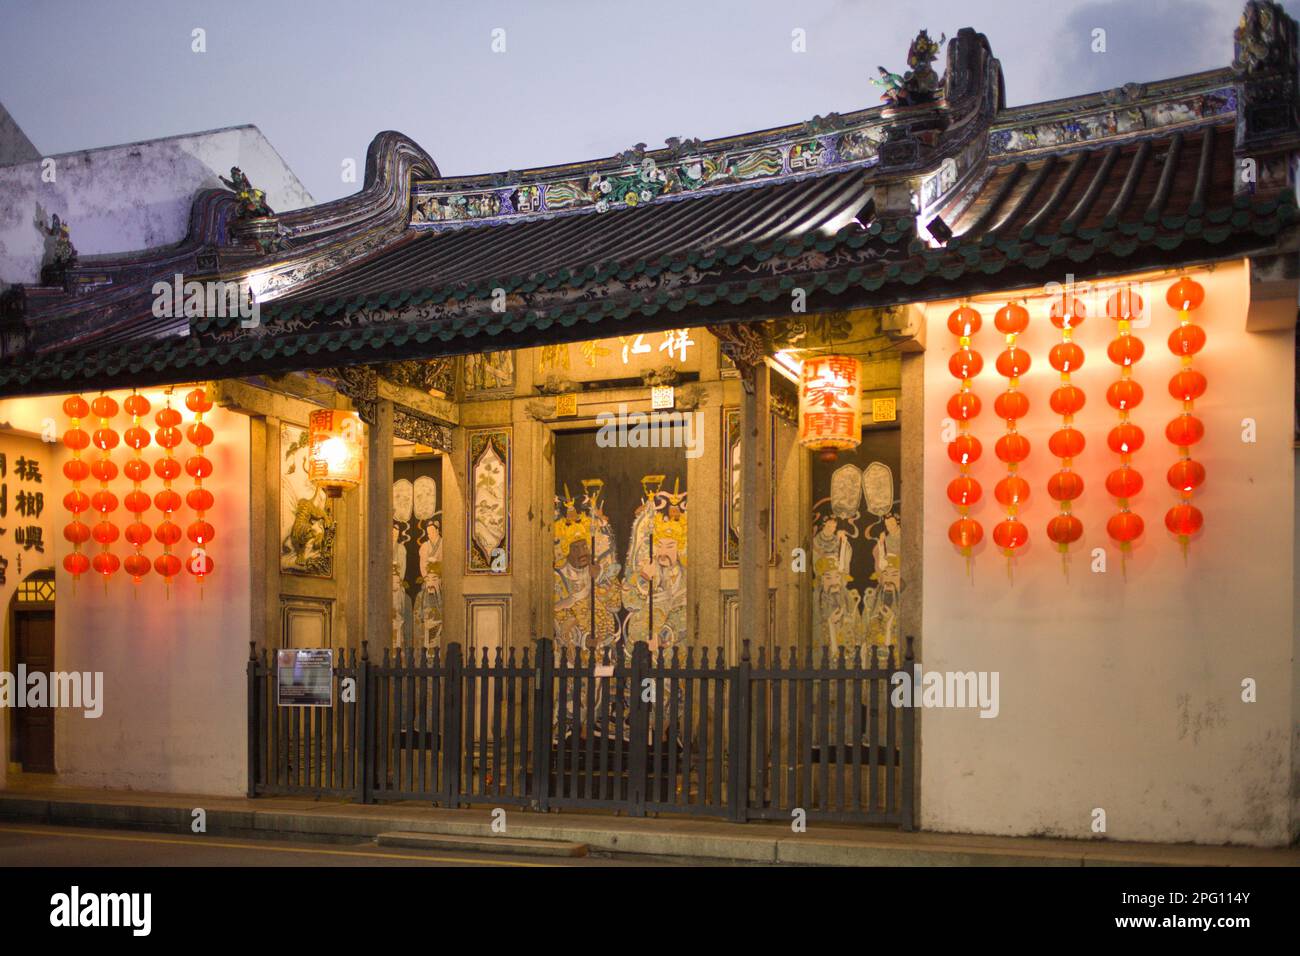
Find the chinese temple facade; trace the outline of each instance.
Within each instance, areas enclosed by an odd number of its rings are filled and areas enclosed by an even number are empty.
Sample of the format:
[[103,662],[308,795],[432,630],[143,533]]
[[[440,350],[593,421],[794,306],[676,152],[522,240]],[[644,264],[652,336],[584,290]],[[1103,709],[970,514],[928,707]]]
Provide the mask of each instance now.
[[[58,709],[45,727],[8,719],[9,774],[56,771],[68,784],[242,794],[265,759],[249,723],[267,719],[249,697],[249,652],[324,648],[373,661],[513,660],[526,649],[594,669],[701,654],[713,668],[881,665],[948,677],[906,724],[905,822],[940,831],[1285,846],[1300,833],[1300,670],[1295,622],[1298,67],[1296,25],[1276,4],[1251,1],[1237,32],[1235,61],[1223,69],[1009,109],[998,62],[983,35],[965,28],[942,49],[922,32],[882,106],[714,141],[680,140],[595,161],[491,175],[444,177],[425,150],[395,131],[374,138],[357,195],[284,213],[243,173],[195,198],[183,241],[125,255],[77,256],[77,222],[52,224],[42,273],[5,291],[0,326],[0,512],[0,560],[9,580],[5,662],[105,674],[103,716]],[[766,689],[746,758],[760,769],[785,739]],[[662,740],[691,741],[694,726],[673,695]],[[846,678],[817,707],[862,706]],[[953,700],[954,673],[992,696]],[[815,779],[846,730],[816,749]]]

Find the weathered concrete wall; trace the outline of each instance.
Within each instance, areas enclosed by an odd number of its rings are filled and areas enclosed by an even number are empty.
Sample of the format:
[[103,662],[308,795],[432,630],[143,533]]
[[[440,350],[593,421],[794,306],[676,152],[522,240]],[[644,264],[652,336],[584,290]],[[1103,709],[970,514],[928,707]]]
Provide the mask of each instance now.
[[[61,534],[69,516],[60,503],[71,485],[61,474],[67,450],[56,444],[46,487],[56,576],[56,670],[103,672],[103,716],[89,720],[79,711],[57,711],[55,731],[55,761],[60,780],[71,785],[232,795],[244,792],[246,772],[246,685],[244,674],[250,630],[249,517],[249,419],[218,407],[204,417],[216,436],[207,453],[215,470],[205,482],[217,501],[208,518],[216,532],[208,550],[216,567],[202,589],[184,570],[169,589],[155,572],[136,586],[121,570],[104,585],[92,571],[74,585],[61,563],[71,547]],[[56,419],[60,435],[67,425],[58,397],[0,402],[0,419],[34,432],[46,416]],[[121,500],[132,485],[121,474],[109,487]],[[179,392],[173,401],[188,425],[193,419]],[[133,520],[121,507],[111,516],[120,529]],[[183,496],[194,484],[184,473],[173,485]],[[131,456],[121,444],[111,455],[119,467]],[[146,390],[155,412],[163,405],[160,390]],[[174,520],[184,528],[194,517],[187,507]],[[156,475],[143,485],[151,495],[162,488]],[[182,460],[195,452],[186,441],[175,451]],[[121,538],[112,548],[122,558],[131,548]],[[130,421],[121,411],[113,424],[120,433]],[[156,527],[162,515],[152,508],[144,520]],[[152,443],[144,455],[152,463],[162,451]],[[152,559],[162,548],[154,541],[143,550]],[[184,538],[175,552],[188,556],[190,544]],[[98,485],[92,478],[82,486],[89,494]],[[84,545],[88,555],[98,546]],[[127,393],[116,392],[119,404]]]
[[[1116,330],[1102,309],[1093,308],[1076,336],[1088,359],[1073,381],[1087,392],[1088,403],[1076,420],[1089,444],[1075,464],[1088,485],[1075,510],[1085,525],[1084,539],[1074,547],[1068,579],[1044,529],[1057,508],[1044,489],[1058,464],[1046,444],[1059,422],[1047,402],[1059,379],[1046,360],[1060,333],[1047,321],[1045,300],[1031,301],[1031,323],[1020,342],[1034,362],[1021,382],[1032,408],[1020,428],[1033,445],[1021,473],[1033,486],[1024,516],[1032,535],[1009,581],[1005,559],[991,544],[991,529],[1002,516],[992,491],[1005,470],[992,451],[1004,425],[993,413],[993,400],[1006,384],[992,366],[1003,345],[991,322],[1000,302],[980,305],[986,325],[974,344],[987,363],[974,385],[985,406],[973,429],[985,447],[975,471],[985,495],[973,512],[986,529],[971,579],[946,534],[955,513],[944,492],[956,469],[947,457],[942,432],[946,401],[957,387],[946,366],[956,344],[944,325],[954,302],[931,305],[925,371],[924,665],[929,670],[1000,671],[1000,714],[986,720],[973,710],[928,710],[922,715],[922,825],[930,830],[1091,838],[1094,808],[1105,810],[1109,839],[1281,845],[1291,840],[1292,746],[1296,708],[1293,602],[1294,453],[1292,448],[1293,332],[1247,334],[1248,280],[1240,263],[1198,276],[1207,298],[1197,313],[1210,342],[1195,362],[1210,384],[1196,408],[1208,431],[1193,456],[1207,466],[1208,480],[1196,497],[1207,524],[1185,559],[1162,519],[1175,498],[1164,477],[1177,455],[1163,428],[1180,409],[1165,387],[1178,364],[1165,345],[1177,317],[1163,302],[1169,279],[1151,283],[1152,327],[1136,331],[1147,347],[1135,374],[1146,396],[1132,416],[1147,436],[1133,463],[1147,484],[1133,504],[1147,524],[1125,572],[1104,525],[1116,508],[1102,483],[1117,461],[1104,438],[1117,419],[1103,393],[1118,374],[1104,349]],[[1105,548],[1107,572],[1090,572],[1090,551]],[[1242,680],[1258,682],[1258,702],[1242,702]],[[1255,420],[1258,442],[1242,442],[1242,421]]]
[[0,283],[36,283],[47,239],[35,226],[36,216],[57,214],[70,225],[72,242],[81,256],[125,252],[175,243],[185,237],[192,200],[199,190],[222,187],[218,175],[229,176],[230,166],[239,166],[256,186],[266,191],[270,207],[281,212],[312,204],[312,198],[256,126],[239,127],[57,155],[49,167],[40,159],[0,167]]

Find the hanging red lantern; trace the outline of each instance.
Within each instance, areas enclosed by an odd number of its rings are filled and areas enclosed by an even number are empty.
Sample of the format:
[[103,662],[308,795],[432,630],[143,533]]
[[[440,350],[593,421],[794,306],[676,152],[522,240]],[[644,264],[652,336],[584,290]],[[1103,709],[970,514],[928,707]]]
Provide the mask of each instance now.
[[195,420],[186,430],[187,439],[196,447],[196,454],[188,458],[185,464],[186,473],[195,480],[195,486],[187,496],[187,500],[205,507],[195,507],[195,519],[186,529],[187,538],[195,545],[185,566],[201,586],[213,569],[213,562],[206,549],[214,534],[214,528],[205,518],[205,512],[212,503],[212,494],[201,486],[204,479],[211,476],[213,468],[212,463],[203,453],[214,437],[212,430],[203,420],[203,415],[214,407],[204,387],[198,387],[186,395],[186,405],[195,415]]
[[[798,406],[799,444],[818,453],[823,461],[835,461],[839,450],[856,448],[861,443],[861,364],[856,357],[845,355],[820,355],[806,358],[801,366]],[[318,411],[311,414],[312,452],[310,462],[314,480],[333,497],[359,483],[362,460],[360,425],[346,412]],[[983,364],[978,354],[959,355],[953,357],[950,368],[965,361]]]
[[1016,551],[1028,541],[1027,527],[1018,519],[1019,510],[1029,496],[1029,484],[1017,475],[1018,466],[1027,459],[1030,449],[1029,441],[1017,432],[1017,422],[1029,412],[1028,398],[1019,389],[1019,378],[1031,367],[1028,352],[1017,347],[1017,338],[1029,325],[1029,312],[1022,304],[1011,302],[999,309],[995,315],[995,327],[1004,335],[1007,348],[1000,354],[995,364],[998,372],[1008,379],[1007,390],[996,402],[996,411],[1006,422],[1007,431],[995,444],[995,454],[1007,467],[1007,476],[995,486],[995,496],[1006,511],[1007,518],[993,528],[993,540],[1008,558],[1008,572]]
[[124,506],[134,517],[134,522],[125,530],[125,538],[135,551],[123,561],[123,567],[137,586],[152,567],[150,560],[142,554],[142,549],[152,538],[151,531],[143,519],[151,504],[150,496],[140,486],[152,473],[141,452],[152,442],[149,432],[140,422],[151,411],[151,404],[144,396],[134,392],[123,401],[124,409],[132,417],[132,424],[124,434],[124,442],[132,449],[133,457],[122,467],[126,477],[132,481],[133,489],[124,499]]
[[966,559],[969,566],[974,548],[983,537],[983,530],[978,521],[970,517],[970,508],[983,496],[980,482],[970,474],[971,467],[982,453],[981,442],[970,433],[970,422],[979,414],[981,402],[971,390],[971,381],[983,368],[983,359],[972,347],[973,336],[981,329],[982,319],[977,310],[963,304],[949,315],[948,330],[957,338],[958,350],[949,361],[949,372],[961,382],[959,391],[948,400],[947,407],[949,416],[957,422],[958,433],[948,447],[949,458],[958,466],[959,474],[948,486],[948,496],[957,509],[960,517],[949,527],[949,539]]
[[80,553],[80,547],[90,539],[90,527],[79,519],[90,507],[90,499],[80,488],[80,483],[90,476],[89,465],[81,459],[81,452],[89,446],[91,436],[80,427],[82,419],[90,413],[90,407],[82,396],[68,396],[61,405],[70,422],[62,440],[73,456],[63,466],[64,475],[72,482],[73,490],[63,497],[65,508],[73,514],[73,519],[64,529],[64,537],[73,545],[73,552],[64,558],[63,566],[75,581],[90,568],[90,560]]
[[1179,539],[1185,557],[1191,537],[1200,531],[1203,525],[1203,514],[1190,503],[1195,490],[1205,481],[1205,467],[1191,459],[1191,447],[1204,437],[1205,430],[1203,422],[1193,414],[1195,401],[1205,393],[1208,383],[1205,375],[1193,368],[1193,357],[1204,347],[1206,340],[1204,330],[1192,322],[1191,313],[1204,301],[1204,289],[1199,283],[1184,275],[1173,283],[1166,294],[1166,302],[1178,312],[1179,325],[1170,336],[1168,342],[1170,349],[1180,359],[1181,367],[1170,380],[1169,391],[1174,398],[1182,403],[1181,414],[1169,422],[1166,428],[1166,438],[1178,449],[1179,459],[1167,474],[1167,480],[1179,495],[1179,502],[1167,511],[1165,522],[1167,529]]
[[184,438],[178,426],[182,419],[180,413],[171,407],[171,395],[168,391],[166,406],[154,415],[157,426],[154,437],[158,445],[164,449],[164,456],[156,460],[153,471],[164,481],[164,488],[154,495],[154,505],[163,513],[164,519],[155,529],[154,537],[163,547],[163,553],[156,558],[153,564],[155,571],[161,575],[169,589],[173,579],[180,570],[182,562],[170,551],[182,538],[182,531],[171,519],[181,502],[180,496],[171,487],[171,483],[181,474],[182,464],[175,458],[174,450]]
[[1055,545],[1062,556],[1063,569],[1068,574],[1068,548],[1082,536],[1083,525],[1072,513],[1073,502],[1083,493],[1084,480],[1072,467],[1075,459],[1084,449],[1086,443],[1082,432],[1073,427],[1074,415],[1085,405],[1085,393],[1071,382],[1071,375],[1084,365],[1085,355],[1082,348],[1073,341],[1074,330],[1086,319],[1086,306],[1079,299],[1065,294],[1052,302],[1049,311],[1050,322],[1061,332],[1062,341],[1053,347],[1049,355],[1049,362],[1060,377],[1060,385],[1052,394],[1051,407],[1062,419],[1062,427],[1052,434],[1048,443],[1049,451],[1060,460],[1060,469],[1048,482],[1048,495],[1058,502],[1059,513],[1048,521],[1047,536]]
[[1130,421],[1131,412],[1143,399],[1143,390],[1132,378],[1132,368],[1142,357],[1144,348],[1140,340],[1132,334],[1132,320],[1142,315],[1143,300],[1135,290],[1127,286],[1112,295],[1107,302],[1107,313],[1117,324],[1117,338],[1112,341],[1107,350],[1110,360],[1120,368],[1120,378],[1107,389],[1107,402],[1118,411],[1119,423],[1107,436],[1108,447],[1120,457],[1120,468],[1112,472],[1106,480],[1107,490],[1115,496],[1120,510],[1107,521],[1107,533],[1118,545],[1125,563],[1134,541],[1142,534],[1144,523],[1140,516],[1130,510],[1131,499],[1142,487],[1142,477],[1132,466],[1132,456],[1142,445],[1145,437],[1141,428]]

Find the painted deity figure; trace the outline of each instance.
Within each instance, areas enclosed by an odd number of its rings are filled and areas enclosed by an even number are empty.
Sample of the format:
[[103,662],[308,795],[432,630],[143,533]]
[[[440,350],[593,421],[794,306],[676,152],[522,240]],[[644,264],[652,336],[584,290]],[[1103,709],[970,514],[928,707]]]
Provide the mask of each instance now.
[[407,558],[404,538],[399,532],[398,527],[393,527],[392,535],[393,647],[410,646],[413,623],[412,602],[404,587],[405,582]]
[[432,649],[440,646],[443,620],[442,559],[443,544],[439,521],[432,519],[425,522],[418,553],[420,589],[417,594],[413,608],[413,620],[417,633],[417,644]]
[[865,612],[865,624],[870,642],[886,647],[896,644],[895,624],[899,594],[901,590],[901,529],[898,514],[891,512],[884,517],[879,535],[875,537],[872,551],[874,570],[871,576],[876,585],[871,589]]
[[646,640],[653,656],[662,648],[666,653],[687,640],[687,527],[686,492],[678,493],[660,493],[647,499],[639,508],[634,521],[623,584],[623,602],[630,612],[627,623],[626,646],[629,656],[634,641]]
[[[588,515],[579,512],[573,498],[567,495],[557,500],[557,517],[554,523],[554,601],[553,608],[556,645],[572,650],[610,647],[618,637],[618,613],[622,605],[617,582],[619,566],[616,560],[611,526],[597,502],[593,502]],[[595,621],[595,640],[591,637],[593,610]]]

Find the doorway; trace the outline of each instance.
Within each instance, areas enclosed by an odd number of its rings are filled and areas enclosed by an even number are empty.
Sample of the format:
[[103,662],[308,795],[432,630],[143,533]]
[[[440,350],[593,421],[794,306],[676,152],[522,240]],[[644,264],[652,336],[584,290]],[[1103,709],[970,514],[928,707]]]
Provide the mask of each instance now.
[[[48,674],[54,670],[55,628],[53,592],[54,576],[52,568],[32,573],[19,586],[10,604],[10,672],[14,674],[40,672]],[[54,708],[38,708],[16,707],[11,710],[10,733],[10,761],[19,765],[24,773],[54,773]],[[26,690],[20,686],[17,692],[22,693]]]

